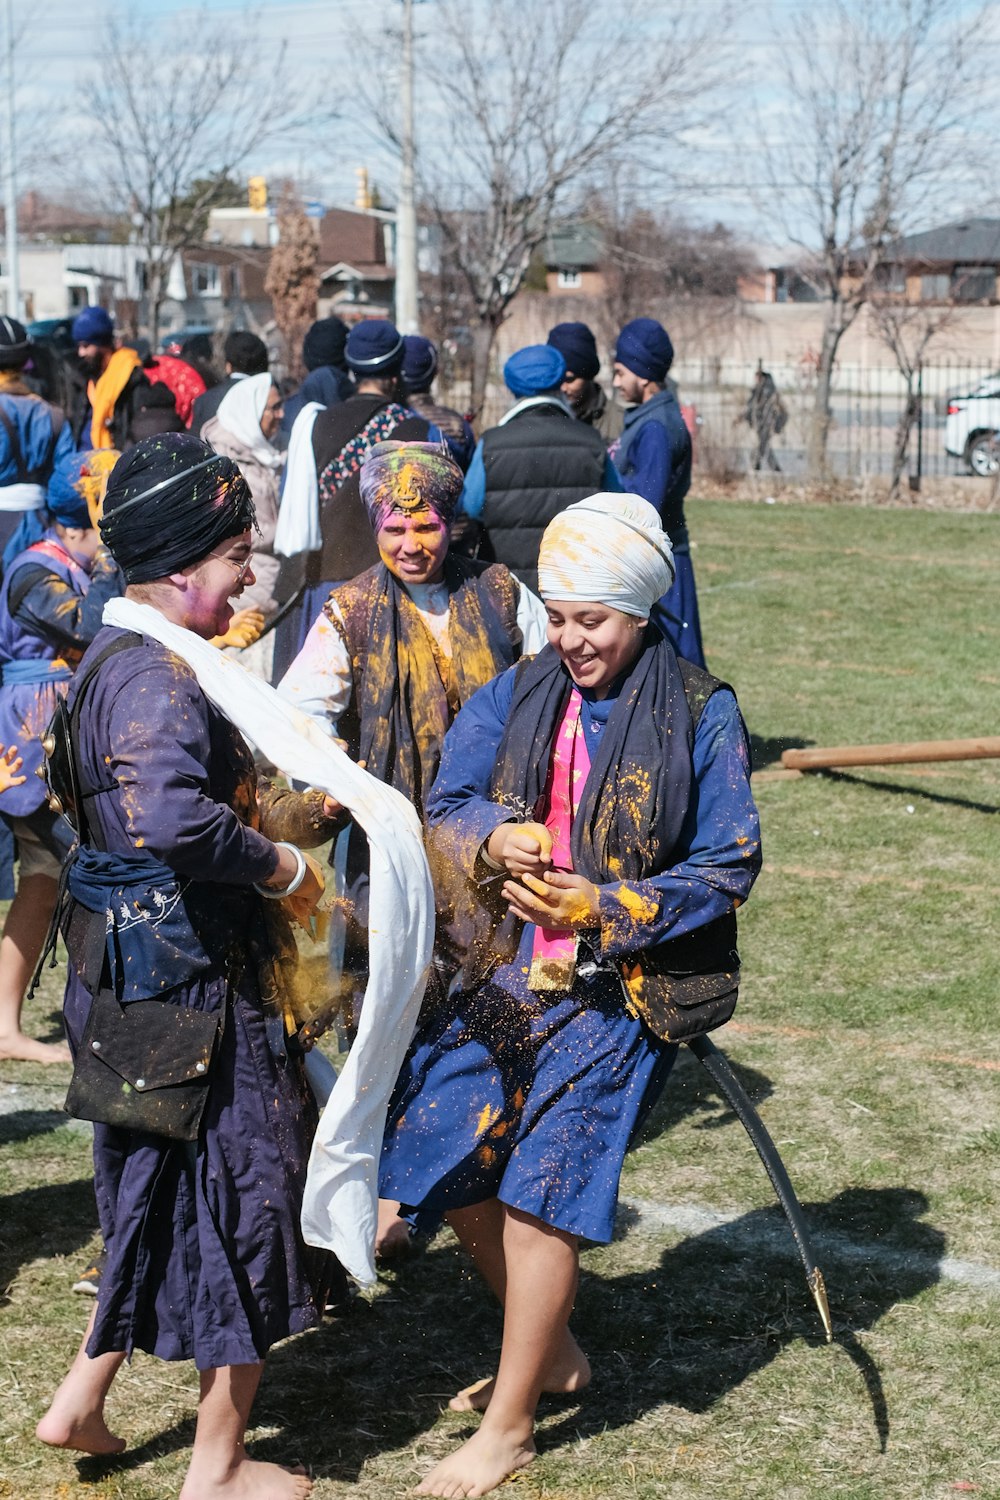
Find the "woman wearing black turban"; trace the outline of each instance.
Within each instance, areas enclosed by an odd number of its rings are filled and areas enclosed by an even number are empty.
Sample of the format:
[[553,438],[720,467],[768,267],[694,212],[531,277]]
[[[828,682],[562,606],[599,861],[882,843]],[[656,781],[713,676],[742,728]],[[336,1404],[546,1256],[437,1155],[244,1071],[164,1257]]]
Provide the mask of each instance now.
[[[105,1425],[104,1403],[117,1369],[135,1347],[166,1359],[193,1359],[201,1373],[201,1396],[191,1464],[181,1496],[259,1496],[299,1500],[312,1490],[305,1473],[249,1461],[242,1442],[268,1346],[317,1322],[318,1313],[297,1221],[315,1115],[279,1001],[267,897],[286,895],[292,916],[312,911],[323,889],[320,869],[291,843],[276,844],[262,829],[251,753],[233,725],[207,701],[188,665],[152,638],[105,626],[82,660],[74,685],[79,708],[76,756],[86,820],[83,843],[69,873],[67,1029],[78,1056],[107,1046],[106,1015],[127,1019],[133,1007],[163,1001],[218,1018],[197,1139],[173,1139],[127,1122],[94,1126],[95,1185],[107,1256],[95,1312],[79,1353],[37,1431],[46,1443],[92,1453],[117,1452],[126,1444]],[[100,530],[127,581],[127,594],[205,639],[224,632],[243,585],[253,579],[251,494],[237,467],[191,436],[170,434],[144,441],[118,462],[110,478]],[[145,1088],[170,1067],[150,1029]],[[171,1007],[137,1013],[152,1022]]]

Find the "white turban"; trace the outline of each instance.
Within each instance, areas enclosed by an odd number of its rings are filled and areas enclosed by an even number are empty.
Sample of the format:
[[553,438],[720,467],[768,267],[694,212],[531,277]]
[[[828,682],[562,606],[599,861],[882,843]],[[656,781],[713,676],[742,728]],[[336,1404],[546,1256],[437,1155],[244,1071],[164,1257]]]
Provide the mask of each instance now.
[[672,548],[654,506],[632,493],[599,493],[570,505],[550,522],[542,537],[538,563],[539,592],[543,599],[602,603],[636,617],[647,619],[653,606],[669,589],[675,576]]

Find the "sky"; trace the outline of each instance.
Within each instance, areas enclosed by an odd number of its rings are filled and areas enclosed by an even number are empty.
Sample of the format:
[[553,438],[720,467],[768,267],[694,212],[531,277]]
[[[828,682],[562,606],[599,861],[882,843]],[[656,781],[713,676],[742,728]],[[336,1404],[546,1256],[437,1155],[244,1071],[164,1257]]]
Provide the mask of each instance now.
[[[364,28],[385,26],[387,68],[395,70],[399,51],[391,33],[401,22],[401,0],[267,0],[258,10],[264,47],[287,45],[290,75],[306,89],[327,90],[340,107],[340,116],[302,144],[267,147],[245,170],[272,178],[293,176],[306,194],[332,206],[354,202],[357,167],[366,165],[386,200],[395,198],[397,164],[361,125],[362,113],[350,87],[361,60],[358,38]],[[735,10],[730,32],[747,80],[733,92],[725,108],[677,157],[679,181],[664,180],[653,191],[653,199],[698,222],[721,220],[760,246],[787,242],[787,221],[780,226],[768,212],[765,136],[785,129],[778,79],[793,10],[812,5],[820,28],[826,7],[822,0],[747,0]],[[87,127],[79,112],[80,84],[100,63],[101,22],[108,9],[97,0],[9,0],[14,19],[20,171],[19,186],[72,192],[76,161],[87,158]],[[121,0],[133,15],[155,27],[177,54],[197,44],[197,11],[184,0]],[[980,191],[962,177],[963,143],[956,142],[956,182],[947,207],[955,217],[970,211],[991,212]],[[422,49],[434,48],[436,0],[418,0],[416,11],[418,73]],[[237,28],[243,24],[246,0],[203,0],[212,18]],[[997,136],[1000,115],[987,109],[983,134],[973,145],[974,154],[994,160],[983,141]],[[1000,33],[978,26],[976,46],[997,49]],[[973,12],[972,0],[951,0],[956,18]],[[522,0],[525,17],[545,0]],[[434,120],[424,117],[417,129],[434,130]],[[32,133],[31,120],[46,121],[43,131]],[[682,6],[695,6],[699,0],[676,0]],[[757,102],[750,105],[750,82]],[[59,149],[45,150],[54,138]],[[470,6],[489,0],[464,0]]]

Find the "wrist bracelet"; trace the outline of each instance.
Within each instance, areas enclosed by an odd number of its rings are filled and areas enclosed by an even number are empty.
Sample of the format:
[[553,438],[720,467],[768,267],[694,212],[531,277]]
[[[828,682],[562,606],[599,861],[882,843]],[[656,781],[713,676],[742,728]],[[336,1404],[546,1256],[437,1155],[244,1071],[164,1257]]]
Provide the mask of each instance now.
[[295,845],[286,841],[277,841],[275,847],[288,849],[295,857],[297,862],[296,872],[287,887],[276,890],[265,887],[258,883],[254,883],[254,889],[263,897],[267,899],[282,899],[295,893],[303,882],[306,872],[306,860],[301,850]]

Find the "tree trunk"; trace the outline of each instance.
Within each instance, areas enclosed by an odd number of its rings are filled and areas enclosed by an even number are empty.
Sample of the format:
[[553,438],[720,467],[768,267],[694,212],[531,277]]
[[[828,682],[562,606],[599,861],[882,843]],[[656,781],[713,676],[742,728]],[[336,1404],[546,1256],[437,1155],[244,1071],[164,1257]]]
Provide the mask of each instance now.
[[849,323],[845,318],[842,304],[836,299],[829,306],[824,326],[817,372],[817,382],[808,438],[807,459],[809,478],[820,480],[828,476],[828,440],[832,421],[831,402],[833,371],[839,344]]
[[912,388],[913,374],[907,377],[907,390],[903,411],[898,422],[895,439],[889,498],[893,499],[898,495],[904,470],[907,465],[910,437],[918,412],[918,403]]
[[496,334],[497,324],[491,316],[487,315],[473,326],[473,350],[472,381],[470,397],[470,408],[473,414],[473,421],[478,425],[486,397],[490,369],[491,355]]

